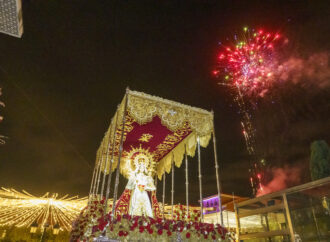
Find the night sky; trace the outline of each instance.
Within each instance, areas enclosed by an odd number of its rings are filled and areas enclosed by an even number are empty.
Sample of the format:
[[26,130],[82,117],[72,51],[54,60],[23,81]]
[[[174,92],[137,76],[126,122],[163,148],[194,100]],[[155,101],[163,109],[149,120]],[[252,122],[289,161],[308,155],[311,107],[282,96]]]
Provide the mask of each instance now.
[[[0,133],[9,137],[6,145],[0,147],[0,186],[26,190],[33,194],[40,195],[48,191],[83,196],[88,194],[96,151],[114,113],[125,92],[125,87],[209,110],[214,109],[215,114],[219,161],[221,165],[221,180],[224,193],[251,196],[248,179],[249,160],[240,126],[240,117],[231,92],[225,87],[219,86],[211,73],[216,61],[219,42],[242,30],[243,26],[261,27],[285,34],[290,40],[290,52],[303,58],[316,53],[327,53],[329,49],[330,6],[328,1],[222,1],[218,0],[188,1],[147,1],[23,0],[24,35],[20,39],[0,34],[0,84],[3,88],[2,100],[7,104],[1,111],[5,119],[0,125]],[[329,84],[321,87],[289,84],[280,89],[274,104],[264,103],[254,115],[260,152],[266,159],[270,167],[300,166],[302,170],[301,181],[309,181],[308,164],[310,152],[310,142],[316,139],[330,140],[329,115]],[[216,190],[212,148],[202,152],[204,197],[215,194]],[[196,202],[198,198],[197,163],[193,160],[190,172],[192,200]],[[176,202],[184,201],[183,170],[176,172]],[[122,189],[126,182],[122,180]]]

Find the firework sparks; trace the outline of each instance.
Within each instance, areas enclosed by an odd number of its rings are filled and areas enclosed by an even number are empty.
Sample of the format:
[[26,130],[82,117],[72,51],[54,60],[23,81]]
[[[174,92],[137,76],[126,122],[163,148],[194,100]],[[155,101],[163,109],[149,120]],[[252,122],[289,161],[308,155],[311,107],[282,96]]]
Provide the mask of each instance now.
[[218,84],[231,87],[236,90],[234,99],[237,104],[241,114],[241,123],[243,136],[245,140],[248,153],[251,157],[250,181],[254,194],[261,187],[262,173],[262,167],[265,166],[265,162],[258,162],[258,158],[256,154],[256,131],[252,123],[251,109],[245,100],[247,96],[251,102],[252,97],[263,97],[267,93],[269,89],[277,79],[278,73],[278,58],[277,49],[284,43],[278,33],[267,33],[262,30],[255,32],[250,32],[248,28],[243,28],[244,34],[239,38],[235,37],[236,43],[226,46],[222,46],[222,49],[218,56],[218,68],[212,72],[220,81]]
[[219,84],[232,86],[238,89],[242,95],[249,95],[264,96],[268,89],[276,79],[274,72],[277,68],[277,49],[283,42],[279,34],[275,33],[267,33],[262,30],[255,32],[250,32],[246,26],[241,39],[239,41],[235,35],[236,43],[227,46],[223,46],[222,50],[218,56],[218,68],[212,73],[222,80]]
[[63,229],[70,231],[72,222],[79,214],[81,210],[87,205],[87,197],[79,198],[76,196],[72,197],[68,197],[68,194],[58,199],[58,194],[51,194],[47,193],[40,197],[34,196],[25,191],[19,192],[13,189],[0,188],[0,225],[3,226],[30,227],[32,223],[37,222],[42,228],[47,224],[53,226],[57,224]]

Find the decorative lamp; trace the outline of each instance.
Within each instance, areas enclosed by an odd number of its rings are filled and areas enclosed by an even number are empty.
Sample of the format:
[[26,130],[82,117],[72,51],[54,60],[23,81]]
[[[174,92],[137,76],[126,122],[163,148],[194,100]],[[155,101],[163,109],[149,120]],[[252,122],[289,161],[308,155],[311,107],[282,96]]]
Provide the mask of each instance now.
[[53,227],[53,233],[54,235],[58,235],[60,230],[60,228],[59,224],[55,224]]
[[38,223],[36,222],[35,222],[31,224],[30,231],[31,234],[35,234],[37,231],[38,227]]

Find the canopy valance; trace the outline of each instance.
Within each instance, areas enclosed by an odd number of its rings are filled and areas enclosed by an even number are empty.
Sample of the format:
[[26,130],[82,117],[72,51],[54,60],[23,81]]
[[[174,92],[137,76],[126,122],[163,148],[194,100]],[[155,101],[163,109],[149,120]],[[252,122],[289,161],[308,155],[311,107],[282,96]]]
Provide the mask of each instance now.
[[[122,160],[120,164],[120,172],[126,177],[129,163],[127,160],[128,153],[133,149],[142,148],[149,151],[153,155],[153,159],[155,163],[155,172],[160,180],[165,170],[168,174],[171,170],[172,159],[177,167],[181,166],[185,151],[190,156],[194,156],[197,143],[199,141],[202,148],[207,146],[213,132],[213,113],[199,108],[192,107],[158,97],[153,96],[140,92],[127,90],[126,94],[118,108],[105,135],[97,152],[97,164],[101,165],[101,170],[108,173],[110,168],[110,161],[112,161],[112,171],[117,167],[118,157],[122,135],[123,139],[122,154]],[[121,122],[125,116],[125,123]],[[109,162],[104,161],[109,160]]]

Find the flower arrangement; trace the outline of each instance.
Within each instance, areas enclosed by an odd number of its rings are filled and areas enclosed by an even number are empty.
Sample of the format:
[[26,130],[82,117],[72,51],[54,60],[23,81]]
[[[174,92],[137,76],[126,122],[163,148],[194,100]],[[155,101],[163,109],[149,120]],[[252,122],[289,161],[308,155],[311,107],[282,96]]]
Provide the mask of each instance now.
[[176,219],[171,220],[159,218],[155,219],[148,217],[141,216],[119,215],[116,217],[112,218],[110,213],[105,215],[103,210],[104,204],[104,200],[91,202],[90,208],[85,208],[73,225],[73,229],[71,235],[71,241],[90,241],[90,239],[105,235],[109,238],[124,241],[152,241],[156,240],[163,241],[172,241],[179,238],[184,241],[234,241],[233,236],[224,228],[219,225],[204,223],[200,222],[200,214],[197,210],[191,214],[192,220],[188,220],[182,207],[178,206],[175,211],[176,213]]
[[194,222],[201,221],[201,215],[200,210],[195,209],[191,209],[191,206],[187,214],[187,208],[180,204],[178,205],[174,205],[173,214],[173,219],[176,220],[192,221]]

